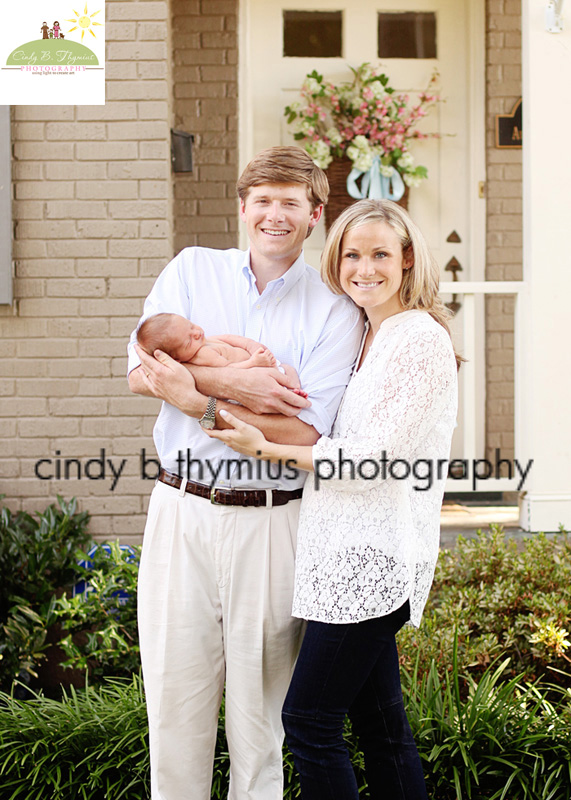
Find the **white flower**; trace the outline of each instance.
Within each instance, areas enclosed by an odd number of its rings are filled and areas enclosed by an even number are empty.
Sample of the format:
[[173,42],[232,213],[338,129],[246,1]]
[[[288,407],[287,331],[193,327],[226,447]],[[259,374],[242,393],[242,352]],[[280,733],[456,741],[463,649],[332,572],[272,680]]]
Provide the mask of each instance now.
[[395,170],[392,166],[389,166],[381,165],[380,170],[381,175],[388,178],[392,177],[393,174]]
[[308,77],[306,80],[305,85],[309,93],[313,95],[319,94],[322,88],[322,84],[313,77]]
[[332,127],[327,130],[325,134],[326,138],[328,138],[334,146],[341,145],[342,139],[340,132],[336,128]]
[[361,150],[370,150],[370,142],[365,135],[358,135],[352,140],[352,145]]
[[411,153],[405,152],[397,161],[397,165],[401,168],[405,170],[411,167],[414,163],[414,159]]
[[380,81],[375,81],[368,85],[371,89],[376,100],[380,100],[384,98],[385,94],[385,90],[383,86]]
[[422,182],[422,178],[413,174],[408,173],[404,173],[402,177],[407,186],[414,188],[419,186]]
[[[353,163],[354,167],[364,172],[366,172],[370,170],[372,166],[374,158],[374,153],[367,143],[366,149],[355,145],[352,145],[347,148],[347,155]],[[356,137],[355,141],[359,138],[365,139],[365,137]]]
[[315,164],[322,169],[327,169],[327,168],[333,159],[330,153],[329,147],[323,140],[317,140],[319,141],[310,142],[305,145],[305,149],[312,159]]

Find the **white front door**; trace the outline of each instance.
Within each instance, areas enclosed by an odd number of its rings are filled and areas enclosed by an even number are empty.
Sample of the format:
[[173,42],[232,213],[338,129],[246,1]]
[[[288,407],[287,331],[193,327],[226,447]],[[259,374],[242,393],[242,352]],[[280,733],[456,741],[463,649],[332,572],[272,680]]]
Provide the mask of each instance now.
[[[283,115],[284,106],[299,98],[299,89],[306,74],[315,69],[335,82],[349,80],[351,75],[348,65],[355,66],[367,61],[382,68],[395,88],[412,96],[426,87],[434,70],[440,72],[440,90],[445,102],[436,107],[422,123],[422,130],[440,133],[443,138],[417,142],[412,149],[417,163],[428,166],[429,178],[411,192],[409,211],[427,237],[432,250],[443,270],[453,255],[464,269],[457,277],[462,280],[484,280],[484,202],[479,196],[480,184],[485,178],[484,147],[484,116],[483,19],[473,19],[475,4],[465,0],[399,0],[398,11],[435,12],[437,58],[377,58],[377,18],[379,11],[395,11],[395,4],[386,0],[357,0],[336,4],[328,0],[244,0],[242,7],[240,53],[240,163],[243,167],[255,153],[266,147],[294,142]],[[342,15],[342,58],[284,57],[283,11],[303,11],[340,11]],[[324,229],[321,223],[306,245],[307,261],[317,267],[324,239]],[[455,230],[462,242],[450,243],[445,240]],[[452,274],[443,272],[443,279],[451,280]]]
[[[453,275],[444,269],[453,257],[461,264],[458,280],[485,280],[485,201],[482,196],[485,177],[485,133],[484,4],[461,0],[401,0],[396,4],[390,0],[346,0],[337,4],[327,0],[242,0],[240,23],[240,167],[244,166],[254,154],[269,146],[295,143],[283,113],[286,105],[299,98],[299,89],[306,75],[314,69],[335,82],[350,80],[352,68],[369,61],[387,74],[393,87],[412,96],[426,88],[435,69],[440,73],[440,93],[445,101],[434,108],[422,123],[421,131],[439,133],[441,138],[415,142],[411,148],[416,163],[428,167],[428,179],[410,192],[409,211],[424,233],[441,269],[441,280],[450,281]],[[436,22],[436,54],[430,58],[378,58],[378,14],[400,12],[434,13]],[[341,12],[342,25],[341,57],[298,57],[284,55],[284,11],[317,12]],[[320,222],[305,246],[306,261],[317,268],[325,237],[324,224]],[[455,343],[462,350],[462,314],[462,310],[454,321]],[[483,448],[483,394],[477,406],[482,409],[482,417],[478,425],[478,449]],[[478,372],[478,385],[483,386],[483,340],[481,336]],[[455,456],[462,451],[463,442],[455,436]],[[460,240],[447,241],[454,231]],[[476,310],[483,319],[483,309]]]

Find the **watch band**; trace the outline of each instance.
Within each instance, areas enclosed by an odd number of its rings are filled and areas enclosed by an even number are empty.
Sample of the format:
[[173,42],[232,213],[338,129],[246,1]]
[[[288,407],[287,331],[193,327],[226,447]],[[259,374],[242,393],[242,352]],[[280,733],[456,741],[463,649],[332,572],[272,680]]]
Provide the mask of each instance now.
[[213,429],[215,426],[215,418],[216,406],[217,398],[209,395],[206,409],[204,415],[199,419],[199,423],[203,428],[208,429]]

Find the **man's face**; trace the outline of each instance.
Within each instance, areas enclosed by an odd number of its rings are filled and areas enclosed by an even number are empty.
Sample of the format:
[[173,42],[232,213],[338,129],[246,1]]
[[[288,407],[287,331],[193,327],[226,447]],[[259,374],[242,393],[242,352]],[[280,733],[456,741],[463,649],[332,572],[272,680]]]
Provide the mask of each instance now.
[[269,264],[274,263],[282,268],[289,268],[301,253],[303,243],[309,232],[318,222],[322,213],[323,205],[313,209],[307,195],[306,187],[302,184],[264,184],[250,188],[245,201],[240,200],[240,218],[245,222],[250,243],[252,268],[258,264]]

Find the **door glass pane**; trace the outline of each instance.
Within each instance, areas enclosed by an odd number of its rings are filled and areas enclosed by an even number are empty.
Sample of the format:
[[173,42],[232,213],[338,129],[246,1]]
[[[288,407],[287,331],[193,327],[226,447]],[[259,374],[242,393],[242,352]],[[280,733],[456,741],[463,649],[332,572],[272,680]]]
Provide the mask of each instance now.
[[378,12],[378,57],[383,58],[437,58],[436,33],[436,16],[434,12],[400,12],[392,13]]
[[329,12],[309,11],[283,11],[284,26],[283,55],[287,57],[317,57],[322,58],[342,56],[342,11]]

